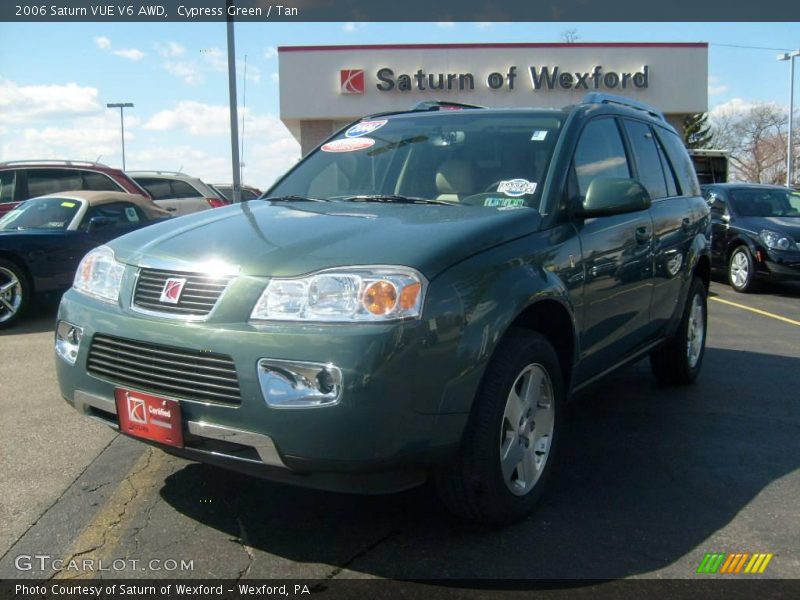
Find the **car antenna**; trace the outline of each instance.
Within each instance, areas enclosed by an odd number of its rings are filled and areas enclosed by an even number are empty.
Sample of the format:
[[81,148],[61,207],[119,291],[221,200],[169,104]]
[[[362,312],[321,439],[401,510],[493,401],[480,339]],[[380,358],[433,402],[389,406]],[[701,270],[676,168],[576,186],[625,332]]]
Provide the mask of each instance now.
[[96,163],[94,164],[98,164],[101,158],[102,158],[102,154],[100,155],[98,155],[98,156],[94,162]]

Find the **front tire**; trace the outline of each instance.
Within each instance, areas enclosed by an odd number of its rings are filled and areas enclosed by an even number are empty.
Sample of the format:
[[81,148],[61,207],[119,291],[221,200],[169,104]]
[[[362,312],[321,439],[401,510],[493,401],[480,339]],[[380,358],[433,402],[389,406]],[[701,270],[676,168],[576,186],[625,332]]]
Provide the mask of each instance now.
[[30,298],[30,287],[26,274],[18,265],[5,259],[0,259],[0,329],[10,327],[14,325],[27,308]]
[[561,411],[565,396],[565,388],[557,354],[547,339],[538,333],[515,329],[509,332],[494,354],[479,389],[456,463],[436,476],[436,486],[442,500],[451,511],[462,518],[490,525],[510,524],[523,518],[531,511],[543,494],[554,461],[560,434]]
[[650,356],[651,366],[654,374],[660,383],[668,385],[683,385],[693,383],[699,373],[704,354],[707,328],[707,289],[699,278],[695,277],[692,282],[683,315],[676,334],[668,343],[654,351]]
[[747,246],[739,246],[734,250],[729,261],[728,268],[728,279],[729,283],[734,290],[738,292],[745,293],[753,291],[756,286],[755,277],[755,262],[752,255]]

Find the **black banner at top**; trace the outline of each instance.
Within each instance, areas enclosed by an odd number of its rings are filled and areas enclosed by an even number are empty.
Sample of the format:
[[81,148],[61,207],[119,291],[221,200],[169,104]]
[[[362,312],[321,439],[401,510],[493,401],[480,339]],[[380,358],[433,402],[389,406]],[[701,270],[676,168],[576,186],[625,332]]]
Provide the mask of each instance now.
[[223,21],[230,18],[242,22],[422,21],[495,22],[569,22],[598,21],[611,22],[652,21],[656,22],[723,21],[800,21],[800,3],[781,0],[761,0],[757,2],[731,2],[727,0],[706,0],[700,4],[695,0],[672,0],[661,2],[642,2],[638,0],[501,0],[494,2],[483,0],[404,0],[400,2],[377,0],[228,0],[25,0],[1,0],[0,5],[0,22],[200,22]]

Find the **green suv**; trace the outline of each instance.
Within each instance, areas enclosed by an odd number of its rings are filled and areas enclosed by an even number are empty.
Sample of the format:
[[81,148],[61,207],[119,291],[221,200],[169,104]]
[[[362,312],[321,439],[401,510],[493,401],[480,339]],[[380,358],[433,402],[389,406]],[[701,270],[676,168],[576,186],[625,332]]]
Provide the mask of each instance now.
[[544,491],[560,443],[564,405],[571,394],[618,367],[649,354],[656,378],[670,384],[692,383],[701,367],[705,342],[711,220],[687,153],[674,129],[653,108],[609,95],[591,94],[580,104],[556,110],[489,109],[430,102],[410,111],[369,116],[336,133],[288,172],[259,199],[189,216],[128,234],[87,254],[60,306],[55,343],[61,394],[78,411],[173,454],[301,486],[365,493],[392,492],[433,480],[445,503],[462,517],[497,525],[525,517]]

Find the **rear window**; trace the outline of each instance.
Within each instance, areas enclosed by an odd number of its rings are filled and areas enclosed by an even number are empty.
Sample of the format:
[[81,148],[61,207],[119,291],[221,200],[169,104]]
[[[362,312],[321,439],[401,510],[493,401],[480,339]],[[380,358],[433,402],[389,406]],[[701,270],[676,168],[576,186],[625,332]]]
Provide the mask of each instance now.
[[154,200],[161,200],[173,198],[169,180],[156,178],[136,177],[135,181],[147,191],[151,195]]
[[171,182],[173,195],[174,198],[183,198],[200,197],[203,195],[189,184],[183,181],[178,180],[174,180]]
[[670,131],[657,127],[657,133],[660,139],[663,143],[668,157],[678,179],[681,190],[681,194],[687,196],[697,196],[701,195],[699,185],[693,164],[683,143],[677,135]]

